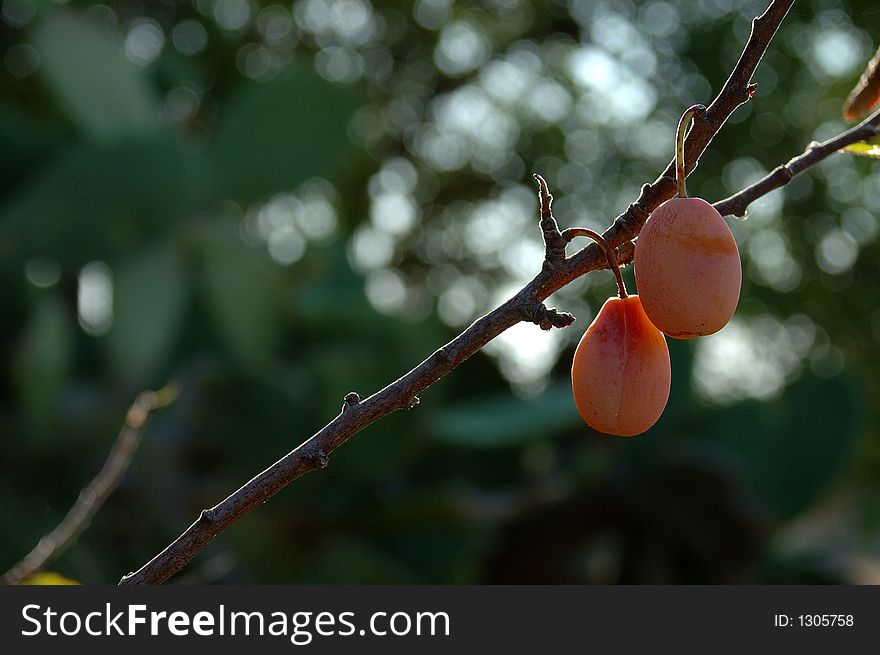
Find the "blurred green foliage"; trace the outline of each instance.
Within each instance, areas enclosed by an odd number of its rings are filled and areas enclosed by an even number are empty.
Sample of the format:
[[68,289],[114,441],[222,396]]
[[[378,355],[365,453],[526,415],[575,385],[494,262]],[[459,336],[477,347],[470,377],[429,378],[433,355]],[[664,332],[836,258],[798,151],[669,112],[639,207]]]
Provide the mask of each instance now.
[[[550,180],[559,222],[604,228],[670,160],[674,125],[685,105],[709,101],[724,82],[763,2],[614,2],[505,0],[384,2],[362,0],[99,2],[2,1],[0,11],[0,332],[5,354],[0,388],[0,567],[13,564],[58,522],[103,461],[131,401],[140,390],[178,381],[181,399],[155,415],[129,474],[84,535],[52,568],[84,583],[112,583],[159,551],[198,515],[321,427],[338,412],[346,392],[372,393],[406,371],[538,272],[541,254],[531,170]],[[880,578],[880,162],[839,154],[753,206],[746,221],[732,221],[746,271],[738,318],[720,334],[695,342],[672,342],[673,390],[666,413],[649,433],[627,441],[594,434],[581,422],[568,395],[568,366],[576,341],[614,285],[608,272],[592,274],[557,293],[552,302],[579,317],[570,329],[546,333],[531,325],[519,325],[429,390],[418,407],[372,425],[334,454],[328,469],[301,479],[223,534],[178,578],[181,582],[352,583],[877,582]],[[691,193],[717,201],[843,127],[839,108],[880,39],[880,16],[868,0],[798,2],[757,72],[758,94],[721,130],[689,182]]]

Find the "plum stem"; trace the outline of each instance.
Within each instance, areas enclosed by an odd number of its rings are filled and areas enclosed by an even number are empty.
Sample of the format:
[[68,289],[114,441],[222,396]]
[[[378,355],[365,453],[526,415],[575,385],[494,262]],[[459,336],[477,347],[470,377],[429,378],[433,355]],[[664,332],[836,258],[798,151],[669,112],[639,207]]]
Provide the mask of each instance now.
[[590,229],[577,227],[563,230],[562,235],[566,242],[571,241],[574,237],[585,236],[591,238],[602,248],[609,264],[609,266],[614,273],[617,281],[619,298],[624,299],[628,296],[626,288],[614,250],[605,238],[599,233]]
[[685,130],[693,117],[706,111],[706,106],[699,104],[695,104],[688,108],[682,115],[677,128],[675,146],[676,180],[677,191],[680,198],[687,198],[686,183],[686,173],[684,157]]

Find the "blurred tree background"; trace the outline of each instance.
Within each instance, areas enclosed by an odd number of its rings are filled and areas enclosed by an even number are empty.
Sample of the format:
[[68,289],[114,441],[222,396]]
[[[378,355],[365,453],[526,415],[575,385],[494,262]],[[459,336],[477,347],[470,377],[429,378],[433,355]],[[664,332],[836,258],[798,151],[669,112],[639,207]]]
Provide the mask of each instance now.
[[[671,159],[674,125],[685,106],[711,100],[723,84],[766,1],[399,0],[191,0],[80,2],[4,0],[0,4],[0,328],[0,570],[12,565],[55,525],[99,468],[136,393],[175,380],[183,390],[178,401],[155,415],[126,479],[78,542],[50,568],[86,583],[113,583],[157,553],[198,515],[333,418],[349,390],[368,395],[400,375],[535,275],[543,259],[532,170],[548,177],[559,223],[603,229]],[[600,436],[581,423],[570,396],[568,372],[574,345],[614,286],[609,271],[590,274],[556,294],[551,304],[578,316],[574,327],[547,333],[528,323],[516,326],[427,392],[416,410],[389,416],[335,452],[327,470],[304,477],[225,533],[175,579],[180,582],[349,583],[723,583],[880,583],[880,163],[838,154],[752,206],[746,221],[730,220],[744,258],[744,282],[738,315],[720,334],[694,341],[670,341],[674,385],[666,413],[649,433],[631,440]],[[688,183],[691,194],[717,201],[843,128],[841,105],[880,40],[880,13],[870,0],[803,0],[795,5],[757,71],[757,96],[733,115]]]

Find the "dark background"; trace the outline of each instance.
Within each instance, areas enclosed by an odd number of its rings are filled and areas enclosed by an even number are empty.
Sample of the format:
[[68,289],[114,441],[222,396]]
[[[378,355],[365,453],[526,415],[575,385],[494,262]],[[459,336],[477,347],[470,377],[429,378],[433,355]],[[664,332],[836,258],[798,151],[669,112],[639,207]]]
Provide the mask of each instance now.
[[[671,159],[674,124],[686,105],[710,101],[726,79],[764,2],[599,2],[299,0],[282,4],[244,0],[73,2],[0,2],[0,344],[0,570],[14,563],[57,523],[104,460],[135,394],[175,380],[182,396],[154,417],[128,475],[85,534],[51,569],[83,583],[112,583],[159,551],[198,515],[333,418],[349,390],[368,395],[400,375],[531,278],[541,264],[533,170],[548,177],[559,223],[603,229]],[[574,327],[549,333],[520,324],[425,393],[417,409],[384,418],[335,453],[327,470],[303,478],[222,535],[175,580],[182,582],[337,583],[870,583],[880,581],[880,280],[878,163],[838,154],[754,205],[746,221],[729,220],[743,254],[744,282],[737,316],[720,334],[694,341],[670,341],[674,383],[668,408],[655,428],[632,440],[602,436],[581,423],[570,397],[568,374],[573,347],[614,285],[609,271],[591,274],[556,294],[550,303],[577,316]],[[730,118],[689,181],[689,193],[717,201],[843,128],[840,107],[880,40],[880,15],[873,2],[797,2],[757,71],[758,94]]]

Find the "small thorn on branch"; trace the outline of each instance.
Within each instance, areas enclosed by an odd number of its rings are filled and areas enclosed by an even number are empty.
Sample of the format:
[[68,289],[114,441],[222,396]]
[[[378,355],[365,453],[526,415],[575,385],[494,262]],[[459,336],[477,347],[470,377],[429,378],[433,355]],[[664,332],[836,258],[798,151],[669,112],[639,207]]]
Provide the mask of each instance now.
[[329,457],[325,451],[321,450],[316,451],[318,452],[306,454],[306,457],[317,467],[315,468],[323,469],[327,467],[329,463]]
[[637,237],[648,218],[650,213],[648,207],[645,203],[650,201],[650,199],[655,192],[654,188],[649,182],[642,185],[638,198],[628,206],[627,210],[618,216],[614,222],[614,227],[625,235],[627,241],[631,241]]
[[448,348],[444,346],[435,351],[434,355],[436,355],[441,361],[446,362],[453,362],[453,357]]
[[532,173],[538,184],[538,193],[540,212],[540,226],[545,247],[545,262],[553,265],[565,260],[565,242],[561,234],[557,223],[552,213],[551,207],[553,199],[545,180],[539,173]]
[[630,204],[628,208],[620,217],[616,223],[630,241],[636,238],[640,232],[642,227],[648,219],[649,213],[645,206],[636,201]]
[[564,312],[560,312],[554,308],[548,308],[542,303],[535,303],[524,309],[524,314],[525,320],[536,324],[543,330],[549,330],[553,328],[564,328],[574,323],[576,319],[572,314]]

